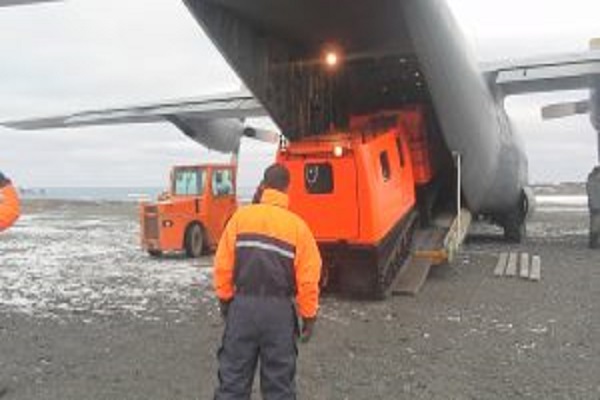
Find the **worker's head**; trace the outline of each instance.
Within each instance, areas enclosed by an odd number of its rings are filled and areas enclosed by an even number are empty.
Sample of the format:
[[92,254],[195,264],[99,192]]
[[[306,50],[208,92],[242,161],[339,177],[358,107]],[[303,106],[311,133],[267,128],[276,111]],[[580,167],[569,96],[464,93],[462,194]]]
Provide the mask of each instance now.
[[280,164],[273,164],[265,170],[262,183],[265,188],[269,188],[277,190],[284,192],[287,192],[289,186],[290,180],[290,174],[287,168]]
[[259,203],[263,192],[266,189],[273,189],[281,192],[286,193],[289,187],[290,181],[290,174],[287,168],[280,164],[273,164],[264,171],[263,179],[258,187],[253,199],[253,203]]

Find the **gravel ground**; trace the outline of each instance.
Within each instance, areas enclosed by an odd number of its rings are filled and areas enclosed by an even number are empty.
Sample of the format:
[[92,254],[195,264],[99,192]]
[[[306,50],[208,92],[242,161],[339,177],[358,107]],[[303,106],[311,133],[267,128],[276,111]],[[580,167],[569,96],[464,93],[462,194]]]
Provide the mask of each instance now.
[[[298,375],[299,399],[600,399],[600,254],[587,249],[587,216],[580,204],[541,206],[529,225],[530,237],[521,247],[499,243],[500,231],[476,224],[461,256],[451,265],[435,268],[417,297],[394,297],[384,302],[357,302],[330,296],[324,297],[316,334],[312,343],[301,346]],[[154,261],[138,249],[137,209],[131,204],[37,201],[26,204],[26,215],[15,228],[0,237],[0,399],[210,399],[216,382],[215,354],[223,327],[210,288],[210,258],[191,261],[176,257]],[[514,278],[494,278],[493,272],[500,251],[519,251],[542,257],[542,280],[537,283]]]

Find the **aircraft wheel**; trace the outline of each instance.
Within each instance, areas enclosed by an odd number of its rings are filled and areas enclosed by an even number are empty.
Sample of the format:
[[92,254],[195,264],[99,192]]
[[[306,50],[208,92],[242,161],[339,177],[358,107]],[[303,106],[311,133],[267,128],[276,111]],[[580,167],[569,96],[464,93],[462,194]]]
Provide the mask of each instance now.
[[594,249],[599,248],[600,242],[599,244],[600,234],[600,214],[596,211],[590,211],[590,216],[589,239],[589,248]]
[[510,216],[507,220],[504,225],[504,236],[506,241],[512,243],[521,243],[525,239],[526,235],[526,226],[525,221],[520,218],[514,216]]
[[187,256],[191,258],[197,258],[201,256],[203,251],[203,233],[202,228],[199,224],[195,223],[188,227],[185,237],[185,251]]
[[590,234],[589,241],[589,248],[592,249],[597,249],[599,246],[598,239],[598,235],[592,234]]
[[528,196],[523,191],[518,209],[515,209],[506,216],[503,224],[505,241],[512,243],[520,243],[526,238],[526,219],[530,205]]

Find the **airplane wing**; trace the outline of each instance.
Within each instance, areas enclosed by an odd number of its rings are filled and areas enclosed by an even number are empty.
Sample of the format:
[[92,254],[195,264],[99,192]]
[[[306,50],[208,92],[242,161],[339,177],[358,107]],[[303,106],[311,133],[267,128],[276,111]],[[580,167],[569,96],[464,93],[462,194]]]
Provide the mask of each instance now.
[[482,65],[483,69],[488,81],[500,88],[504,95],[513,95],[526,93],[584,89],[591,88],[594,80],[600,75],[600,49],[579,53],[555,55],[540,58],[520,60],[509,60],[502,63]]
[[52,2],[63,1],[61,0],[0,0],[0,7],[4,7],[22,5],[37,3],[46,2]]
[[0,125],[19,130],[33,130],[115,124],[160,122],[165,120],[170,121],[174,116],[189,119],[210,119],[260,117],[267,115],[261,104],[248,92],[237,92],[149,104],[79,112],[66,115],[2,122]]
[[248,91],[237,92],[142,105],[81,112],[65,115],[1,122],[0,126],[21,130],[35,130],[135,123],[171,122],[187,136],[210,149],[228,153],[237,151],[241,137],[249,137],[259,140],[275,143],[279,140],[279,135],[273,132],[246,126],[243,122],[244,118],[268,116],[264,108]]
[[571,90],[590,90],[590,95],[577,101],[551,104],[542,108],[542,118],[547,119],[561,118],[574,115],[590,113],[595,127],[600,131],[600,41],[594,40],[590,51],[579,53],[557,55],[534,59],[522,60],[511,60],[493,65],[483,65],[484,74],[491,88],[500,97],[530,93],[534,93]]

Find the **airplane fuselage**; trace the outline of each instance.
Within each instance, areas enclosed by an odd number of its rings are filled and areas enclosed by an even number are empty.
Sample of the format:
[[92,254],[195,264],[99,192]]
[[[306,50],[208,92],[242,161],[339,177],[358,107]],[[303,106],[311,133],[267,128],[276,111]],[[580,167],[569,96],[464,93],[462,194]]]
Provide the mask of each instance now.
[[[491,216],[501,221],[508,215],[523,214],[522,205],[523,189],[527,181],[527,163],[522,146],[513,131],[500,99],[495,98],[486,83],[445,0],[379,0],[367,2],[347,2],[342,6],[339,1],[331,0],[298,2],[290,0],[258,0],[251,2],[239,0],[186,0],[187,6],[239,76],[264,106],[286,137],[291,141],[328,132],[332,128],[345,129],[351,116],[396,108],[406,104],[428,104],[432,106],[440,133],[445,141],[447,157],[454,152],[462,154],[462,194],[472,212]],[[323,53],[329,47],[339,50],[342,60],[339,70],[327,71],[320,62]]]

